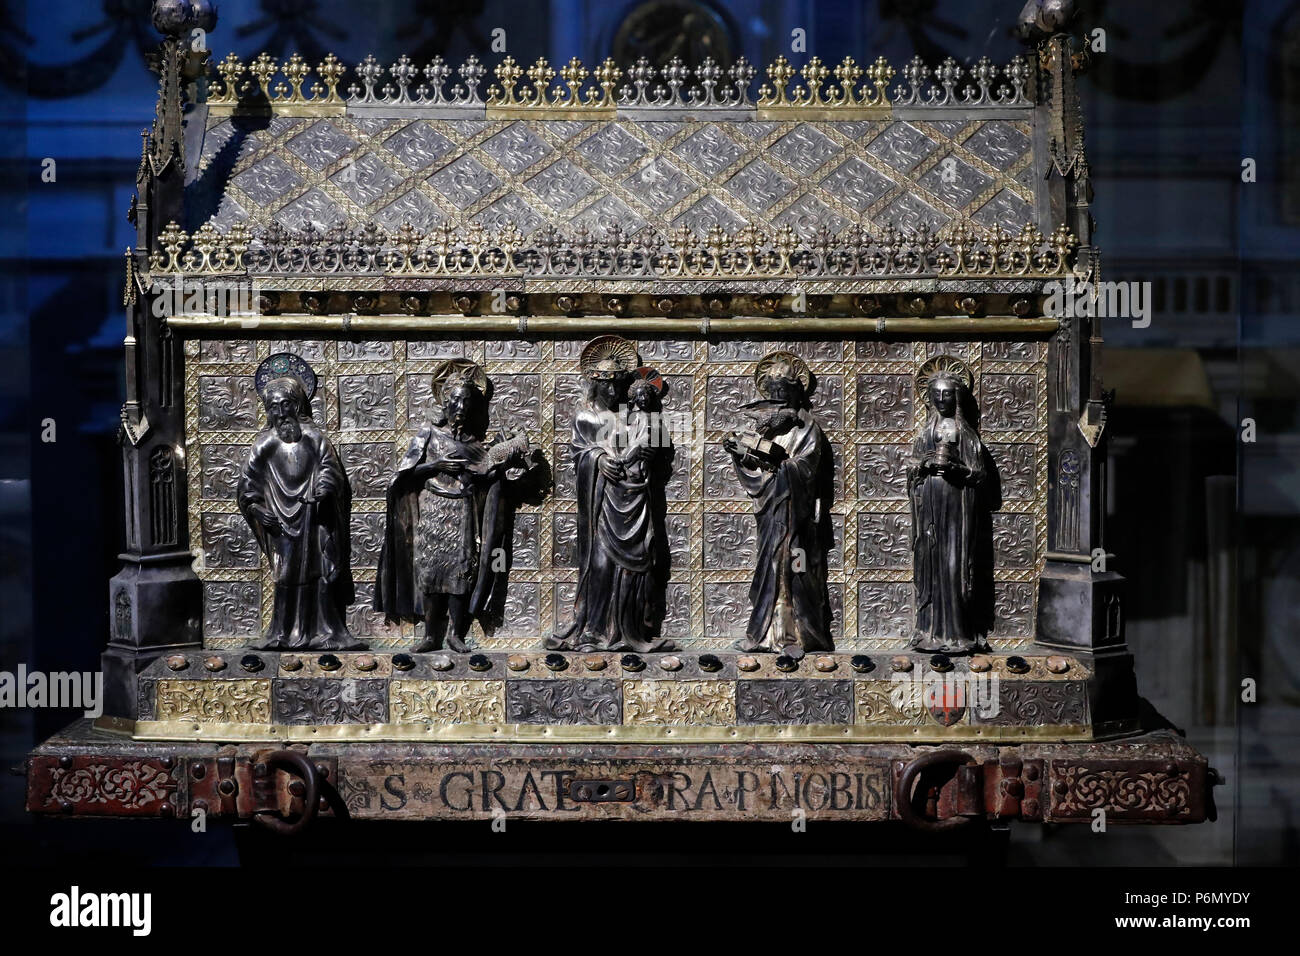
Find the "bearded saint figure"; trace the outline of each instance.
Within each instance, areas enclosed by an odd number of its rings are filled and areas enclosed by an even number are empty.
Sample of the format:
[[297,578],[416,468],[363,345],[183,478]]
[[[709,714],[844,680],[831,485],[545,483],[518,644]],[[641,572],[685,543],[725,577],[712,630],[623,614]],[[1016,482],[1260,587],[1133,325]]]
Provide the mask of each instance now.
[[254,383],[266,409],[267,427],[258,434],[245,461],[238,485],[237,503],[269,564],[274,585],[272,617],[262,649],[354,650],[367,647],[351,635],[345,622],[346,608],[356,598],[350,565],[350,485],[339,456],[312,417],[311,406],[317,379],[309,364],[293,353],[279,353],[266,359],[257,370]]
[[433,374],[433,389],[442,406],[440,418],[421,427],[401,459],[388,489],[385,536],[380,555],[374,607],[390,622],[424,622],[426,635],[413,652],[439,650],[468,651],[467,638],[474,619],[490,631],[493,607],[503,600],[511,561],[511,537],[517,493],[526,476],[542,469],[541,451],[532,447],[523,433],[490,445],[486,441],[488,380],[481,367],[467,359],[440,362]]
[[723,446],[732,455],[738,481],[752,500],[756,516],[758,558],[750,591],[752,610],[745,637],[735,643],[738,650],[779,652],[797,658],[810,650],[832,650],[831,613],[827,583],[827,557],[833,542],[830,508],[833,495],[833,461],[831,447],[810,409],[809,398],[816,386],[811,371],[801,357],[778,350],[759,361],[754,380],[761,399],[746,406],[755,418],[754,431],[729,435]]

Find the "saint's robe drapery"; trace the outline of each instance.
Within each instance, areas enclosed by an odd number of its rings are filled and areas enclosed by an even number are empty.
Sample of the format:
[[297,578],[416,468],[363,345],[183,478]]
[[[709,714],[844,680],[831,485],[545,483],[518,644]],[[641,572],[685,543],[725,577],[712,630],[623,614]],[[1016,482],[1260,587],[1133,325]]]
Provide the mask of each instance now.
[[[346,629],[346,609],[356,597],[350,566],[351,487],[336,450],[313,421],[301,420],[301,439],[294,443],[282,441],[274,427],[261,431],[249,452],[238,483],[237,503],[268,561],[275,585],[272,618],[265,635],[265,648],[349,649],[361,646]],[[268,530],[256,517],[260,509],[270,514],[280,526],[279,534]],[[328,475],[333,488],[324,495],[322,477]]]
[[[379,561],[373,607],[390,623],[425,621],[425,593],[471,594],[469,609],[488,633],[493,629],[495,612],[503,602],[510,564],[514,498],[507,492],[508,479],[499,473],[489,475],[488,458],[489,446],[475,435],[464,433],[458,437],[444,421],[423,426],[405,451],[388,489],[385,534]],[[416,466],[441,458],[465,460],[466,472],[457,476],[442,474],[421,477],[416,474]]]
[[833,456],[828,440],[807,409],[800,409],[796,425],[771,439],[785,451],[787,457],[772,470],[738,464],[736,470],[739,482],[754,503],[757,525],[757,562],[750,592],[752,610],[745,636],[736,646],[745,650],[779,651],[796,644],[805,651],[833,649],[832,617],[827,586],[826,557],[833,543],[830,509],[833,493]]
[[938,431],[944,418],[933,413],[914,442],[909,484],[912,525],[913,575],[915,595],[915,628],[911,645],[921,650],[965,653],[986,647],[975,591],[980,550],[980,533],[986,510],[983,505],[987,453],[975,430],[961,418],[955,419],[958,431],[952,459],[969,468],[969,475],[946,477],[933,472],[921,475],[918,470],[924,455],[935,453],[941,441]]
[[551,649],[624,649],[642,653],[665,649],[669,643],[660,636],[663,614],[661,562],[666,562],[662,523],[656,512],[656,492],[662,493],[661,475],[671,457],[671,443],[665,431],[656,440],[655,459],[644,467],[627,468],[623,480],[607,480],[596,464],[603,454],[619,461],[627,452],[627,429],[620,427],[614,414],[587,404],[575,414],[572,445],[575,461],[578,513],[577,537],[579,574],[572,625],[546,642]]

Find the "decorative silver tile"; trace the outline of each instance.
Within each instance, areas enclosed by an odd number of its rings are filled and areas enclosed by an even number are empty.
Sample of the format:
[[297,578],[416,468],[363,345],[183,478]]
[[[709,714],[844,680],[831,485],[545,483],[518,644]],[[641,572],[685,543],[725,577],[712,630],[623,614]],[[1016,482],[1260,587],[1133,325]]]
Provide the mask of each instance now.
[[749,597],[749,582],[706,582],[704,586],[703,608],[705,637],[716,639],[734,639],[744,636],[751,609]]
[[557,513],[552,516],[552,565],[556,568],[567,569],[576,568],[578,561],[577,536],[577,515],[570,513]]
[[668,160],[662,157],[656,157],[650,163],[635,171],[623,180],[623,185],[634,195],[657,213],[663,212],[699,188],[696,182],[687,176]]
[[950,139],[962,129],[967,123],[963,120],[932,120],[927,123],[930,128],[938,132],[943,136]]
[[343,223],[347,217],[338,204],[318,188],[314,188],[292,202],[284,206],[275,214],[274,219],[286,228],[295,231],[302,231],[309,222],[318,232],[326,232],[335,226]]
[[775,130],[779,124],[772,122],[764,122],[751,121],[735,124],[734,128],[739,132],[753,140],[758,140],[767,136]]
[[674,446],[672,450],[672,467],[664,486],[664,493],[666,501],[690,501],[691,461],[696,452],[695,448],[689,445],[682,444]]
[[764,353],[762,345],[754,341],[730,339],[731,340],[709,341],[707,348],[707,360],[711,362],[728,363],[748,361],[755,361],[762,357]]
[[576,476],[572,448],[568,443],[553,445],[553,454],[550,462],[553,472],[554,487],[552,493],[556,499],[565,500],[576,500]]
[[840,146],[827,135],[808,123],[801,123],[771,146],[768,151],[772,156],[806,176],[811,174],[820,168],[833,156],[842,151]]
[[1030,140],[1026,135],[1007,122],[998,120],[981,123],[975,131],[961,144],[968,150],[992,166],[1000,170],[1005,170],[1023,155],[1030,147]]
[[747,496],[737,480],[732,457],[722,445],[709,443],[704,447],[703,482],[705,498],[711,500],[744,500]]
[[353,510],[351,517],[351,564],[354,569],[372,569],[377,567],[384,536],[385,515],[380,512],[361,512]]
[[259,425],[258,400],[252,375],[227,375],[213,376],[201,375],[198,380],[199,394],[199,406],[198,427],[203,430],[252,429]]
[[849,138],[856,140],[862,140],[869,135],[874,135],[884,128],[887,124],[881,121],[843,121],[829,124],[837,131]]
[[453,120],[445,122],[445,126],[451,130],[453,134],[463,141],[471,139],[484,130],[489,124],[484,120]]
[[837,167],[821,181],[820,185],[860,213],[886,195],[897,184],[857,157],[851,157]]
[[687,567],[689,560],[689,546],[691,538],[691,517],[685,514],[675,513],[670,513],[665,516],[665,531],[668,539],[670,568],[680,571]]
[[665,612],[661,632],[664,637],[671,639],[682,639],[691,637],[690,618],[690,588],[686,583],[669,583],[665,590]]
[[468,155],[463,155],[429,177],[427,181],[441,194],[461,208],[467,207],[500,187],[501,181],[480,163]]
[[533,208],[516,193],[512,192],[493,203],[475,217],[475,221],[491,232],[500,232],[508,226],[514,226],[521,235],[528,235],[542,225],[545,220],[543,215]]
[[867,430],[906,430],[911,428],[912,422],[914,380],[911,374],[864,374],[858,376],[857,389],[857,428]]
[[591,165],[612,176],[622,171],[646,154],[647,148],[634,137],[616,124],[609,123],[578,145],[577,151],[585,157]]
[[205,582],[203,586],[203,615],[205,635],[240,638],[256,638],[261,633],[260,598],[260,582],[239,582]]
[[982,375],[979,382],[981,417],[980,427],[984,430],[1031,429],[1035,426],[1037,414],[1036,402],[1037,390],[1036,376],[1027,374],[990,374]]
[[1029,582],[997,582],[994,586],[994,622],[993,635],[999,637],[1027,637],[1033,634],[1034,597],[1034,584]]
[[453,143],[430,126],[427,122],[420,120],[406,126],[385,140],[383,146],[414,172],[419,172],[430,166],[455,148]]
[[844,384],[842,375],[823,375],[817,377],[815,389],[809,399],[812,413],[824,429],[837,430],[843,425],[843,398]]
[[517,513],[514,518],[513,537],[511,549],[513,567],[525,570],[534,570],[540,567],[539,556],[539,547],[540,543],[538,529],[541,516],[536,512]]
[[933,139],[911,124],[903,121],[896,121],[870,143],[866,150],[899,172],[908,172],[932,153],[937,147]]
[[407,344],[407,355],[410,360],[423,360],[461,357],[465,356],[465,343],[461,341],[449,340],[410,340]]
[[592,124],[584,121],[548,121],[546,130],[564,140],[570,140],[581,132],[587,129]]
[[892,223],[895,227],[908,231],[916,231],[924,222],[933,233],[943,226],[950,218],[914,195],[907,192],[896,199],[876,216],[881,223]]
[[994,565],[998,568],[1027,569],[1033,567],[1036,540],[1034,516],[1031,514],[998,512],[993,515],[992,525],[993,535]]
[[503,167],[517,176],[553,151],[529,127],[525,122],[515,122],[497,134],[484,141],[479,148]]
[[1037,460],[1037,451],[1035,445],[1024,443],[1003,443],[989,442],[987,447],[995,466],[1003,500],[1030,500],[1034,498]]
[[596,181],[567,159],[561,159],[527,180],[526,185],[554,210],[563,212],[592,192],[597,186]]
[[855,342],[855,353],[858,359],[882,361],[910,361],[912,357],[912,343],[905,341],[888,341],[873,340]]
[[507,585],[503,611],[503,624],[496,632],[497,636],[524,638],[531,640],[539,636],[540,621],[539,608],[539,584],[535,582],[524,582],[511,580]]
[[757,558],[756,525],[753,516],[749,514],[715,513],[706,512],[703,517],[703,567],[707,570],[751,570]]
[[395,399],[395,377],[390,374],[371,374],[367,375],[343,375],[338,377],[340,417],[341,427],[345,429],[394,428],[396,418]]
[[[642,362],[689,362],[694,360],[694,346],[693,342],[671,339],[641,339],[637,345]],[[670,378],[669,383],[674,405],[682,405],[679,400],[681,383]],[[690,379],[683,379],[685,383]]]
[[403,181],[402,177],[386,164],[373,152],[368,153],[346,165],[340,170],[330,177],[330,181],[359,205],[368,205],[398,187]]
[[397,126],[400,121],[392,118],[370,117],[359,117],[355,115],[348,117],[354,128],[372,137],[379,137],[384,131]]
[[357,143],[354,139],[341,131],[327,120],[320,120],[287,142],[286,148],[310,167],[319,171],[334,163],[356,147]]
[[489,427],[493,429],[501,428],[511,435],[518,430],[536,431],[540,428],[540,401],[541,389],[540,376],[536,374],[493,374],[492,379],[492,398],[489,408]]
[[229,194],[225,194],[221,198],[217,211],[209,221],[221,233],[227,233],[232,226],[246,221],[249,217],[248,211]]
[[258,568],[260,553],[251,529],[241,514],[221,514],[204,512],[200,518],[200,530],[205,566],[211,568]]
[[952,206],[962,210],[979,194],[990,186],[994,180],[955,156],[951,154],[943,158],[920,178],[919,183],[936,196]]
[[553,424],[557,438],[567,440],[571,437],[574,417],[576,410],[586,399],[588,388],[586,381],[578,374],[557,374],[555,378],[555,396]]
[[272,155],[261,160],[247,170],[234,177],[232,183],[259,205],[269,205],[276,199],[293,189],[300,187],[303,182],[300,176],[280,158]]
[[504,340],[494,339],[485,342],[485,357],[489,360],[520,360],[535,361],[540,359],[542,355],[541,343],[534,341]]
[[631,236],[645,227],[645,220],[614,195],[607,194],[588,206],[569,221],[569,227],[585,226],[593,236],[604,237],[613,226],[617,225],[625,235]]
[[907,498],[907,469],[911,456],[911,446],[902,444],[871,444],[858,446],[857,472],[858,477],[857,492],[859,498],[877,500]]
[[203,444],[201,448],[201,496],[206,499],[226,499],[233,500],[236,496],[238,481],[250,449],[243,445],[213,444]]
[[704,235],[715,226],[721,227],[725,233],[731,234],[746,225],[748,221],[730,210],[712,196],[705,196],[671,222],[674,229],[686,226],[699,235]]
[[756,159],[738,171],[723,184],[725,189],[752,209],[759,212],[764,211],[794,189],[796,185],[785,176],[779,173],[762,159]]
[[376,215],[376,219],[387,231],[396,232],[404,225],[409,225],[418,231],[426,233],[434,227],[446,221],[448,217],[446,213],[418,189],[412,189],[403,196],[384,207]]
[[256,343],[252,340],[203,339],[199,345],[199,362],[204,363],[225,363],[232,362],[247,363],[256,361]]
[[909,583],[891,583],[859,582],[858,587],[858,637],[864,639],[910,639],[914,621],[913,600],[913,585]]
[[346,611],[346,623],[353,636],[362,640],[380,639],[385,641],[401,638],[401,626],[387,624],[384,619],[384,614],[373,609],[374,582],[359,581],[355,583],[356,600]]
[[747,425],[748,419],[741,410],[740,405],[756,400],[757,394],[752,379],[748,376],[729,376],[709,375],[706,384],[706,427],[713,430],[738,430]]
[[636,124],[639,129],[643,130],[656,139],[662,141],[667,139],[681,129],[683,124],[678,122],[656,121],[649,121]]
[[982,352],[984,360],[1030,362],[1039,360],[1041,356],[1041,343],[1033,342],[996,341],[983,343]]
[[806,241],[810,241],[819,230],[824,229],[834,234],[842,231],[848,224],[848,220],[833,211],[810,193],[806,193],[788,206],[772,221],[780,226],[789,225]]
[[997,225],[1013,233],[1018,233],[1025,224],[1033,223],[1031,206],[1008,189],[1004,188],[972,215],[972,220],[987,228]]
[[342,443],[338,445],[338,451],[351,486],[354,499],[383,499],[396,464],[397,456],[392,442],[369,442],[365,443]]
[[681,142],[673,151],[706,177],[715,178],[724,170],[731,166],[745,152],[738,144],[715,124],[708,124]]
[[432,387],[432,374],[408,374],[406,378],[407,416],[413,431],[424,423],[435,420],[441,411],[437,407]]
[[859,569],[882,570],[909,570],[913,564],[910,540],[910,515],[906,513],[859,513],[858,518],[858,565]]
[[338,344],[338,361],[343,362],[374,361],[392,360],[394,354],[394,343],[390,341],[363,341],[341,340]]

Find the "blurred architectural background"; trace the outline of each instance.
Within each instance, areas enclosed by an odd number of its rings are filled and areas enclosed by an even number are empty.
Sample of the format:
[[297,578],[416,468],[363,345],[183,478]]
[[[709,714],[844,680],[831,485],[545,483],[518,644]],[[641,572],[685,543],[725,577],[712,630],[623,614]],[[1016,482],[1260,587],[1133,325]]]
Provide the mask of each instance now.
[[[1107,329],[1107,387],[1117,390],[1110,423],[1109,543],[1130,583],[1126,618],[1143,694],[1225,773],[1220,824],[1182,830],[1016,834],[1015,859],[1027,862],[1296,862],[1299,856],[1300,651],[1292,618],[1300,615],[1300,447],[1296,433],[1300,370],[1300,273],[1300,1],[1083,2],[1077,28],[1097,39],[1084,105],[1105,278],[1151,282],[1155,305],[1149,328],[1114,319]],[[107,580],[116,569],[120,516],[116,432],[122,395],[122,252],[132,240],[126,213],[157,87],[145,61],[156,41],[146,0],[0,1],[0,154],[5,165],[0,310],[0,668],[93,669],[108,633]],[[472,52],[491,61],[493,30],[504,29],[508,52],[520,62],[634,57],[769,61],[790,51],[791,30],[806,30],[808,52],[828,61],[885,55],[897,68],[910,58],[1004,61],[1021,49],[1011,32],[1021,0],[539,0],[528,4],[481,0],[224,0],[210,45],[216,56],[301,53],[313,63],[331,51],[352,65],[371,52],[386,64],[405,52],[421,63],[438,53],[455,64]],[[5,711],[0,729],[6,767],[72,715]],[[13,776],[4,778],[0,833],[25,828]],[[1240,704],[1241,678],[1257,679],[1259,703]],[[1256,421],[1256,442],[1237,441],[1244,417]],[[39,441],[44,419],[56,420],[57,443]],[[55,847],[66,837],[46,827],[38,840]],[[1255,182],[1241,180],[1244,159],[1254,159]],[[55,181],[41,179],[46,159],[55,161]]]

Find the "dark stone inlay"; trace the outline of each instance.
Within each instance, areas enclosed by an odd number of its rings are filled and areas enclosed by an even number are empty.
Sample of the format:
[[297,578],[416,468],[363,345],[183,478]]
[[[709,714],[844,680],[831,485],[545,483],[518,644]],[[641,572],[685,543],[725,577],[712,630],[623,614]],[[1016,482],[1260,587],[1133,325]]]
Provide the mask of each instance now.
[[971,708],[971,719],[974,724],[993,726],[1083,725],[1087,723],[1088,708],[1085,681],[1015,681],[1003,680],[999,682],[998,712],[991,716],[984,716],[978,706]]
[[352,679],[348,678],[303,678],[299,679],[275,679],[272,685],[273,720],[277,723],[302,725],[388,722],[388,681],[383,678]]
[[852,681],[819,679],[758,679],[737,681],[736,706],[738,724],[852,724],[853,718]]
[[508,682],[506,690],[506,716],[508,722],[527,724],[616,725],[622,722],[621,684],[618,680],[544,679],[540,680],[517,680]]

